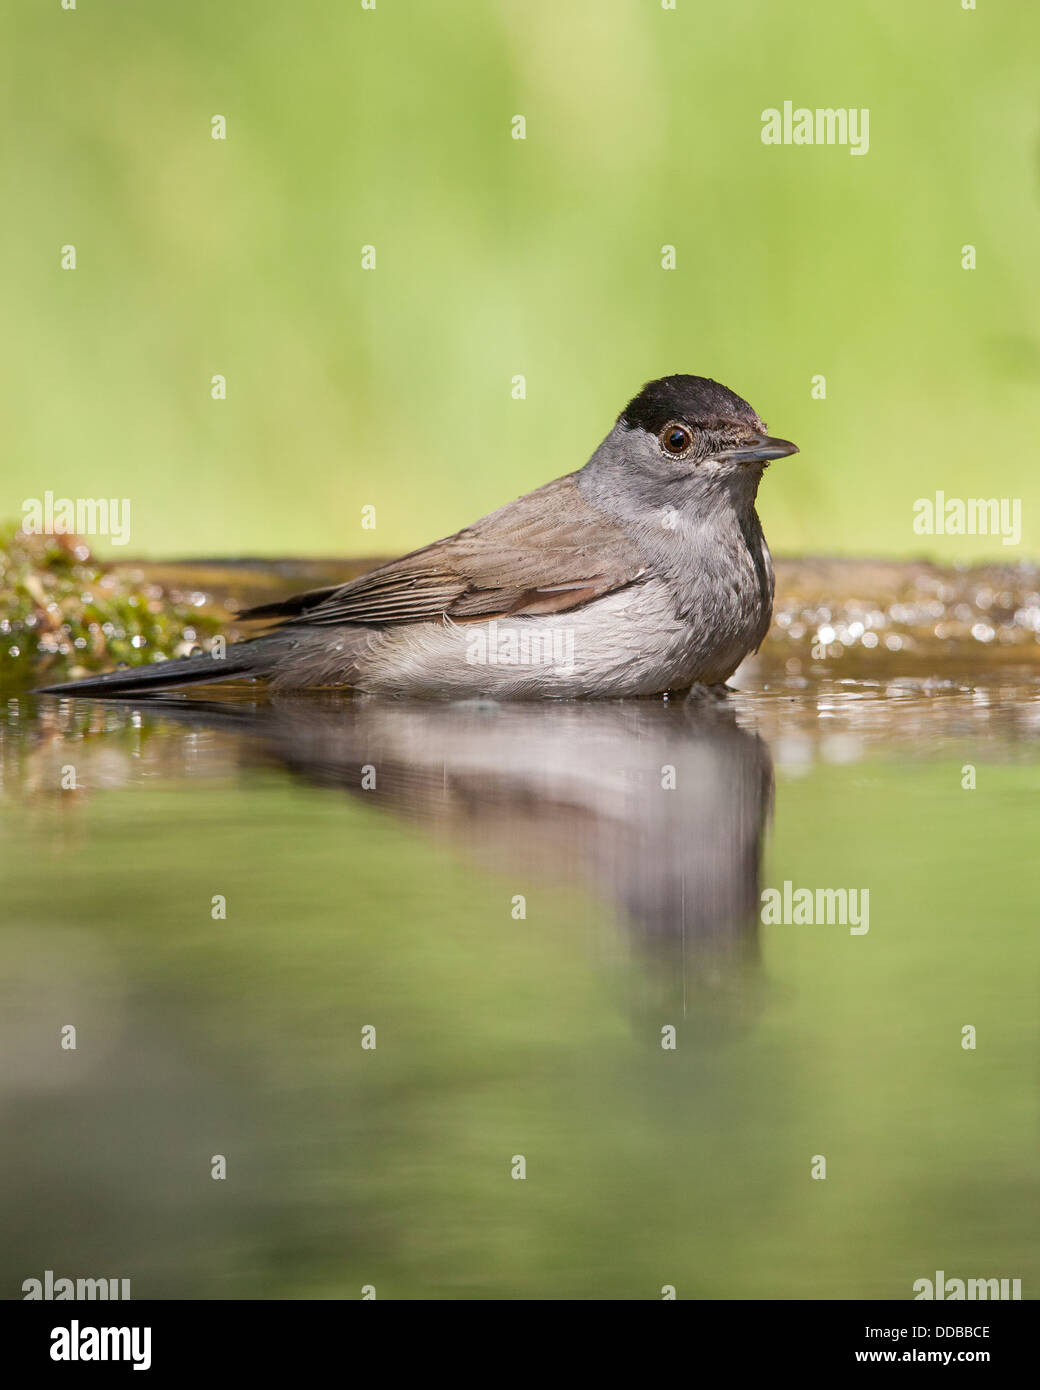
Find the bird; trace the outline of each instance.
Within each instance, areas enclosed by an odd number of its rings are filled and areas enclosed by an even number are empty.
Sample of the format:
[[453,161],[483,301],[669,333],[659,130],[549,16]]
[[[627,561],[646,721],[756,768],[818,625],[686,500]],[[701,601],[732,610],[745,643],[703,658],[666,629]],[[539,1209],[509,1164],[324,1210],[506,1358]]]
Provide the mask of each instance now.
[[193,655],[42,688],[39,693],[122,698],[219,681],[262,679],[272,692],[329,689],[403,698],[509,700],[627,698],[724,685],[746,656],[758,650],[770,626],[774,589],[773,565],[755,505],[760,482],[770,462],[799,452],[796,444],[773,436],[747,401],[711,378],[676,373],[650,381],[630,400],[583,467],[533,490],[451,535],[344,582],[245,610],[238,619],[274,624],[258,635],[223,647],[221,655]]

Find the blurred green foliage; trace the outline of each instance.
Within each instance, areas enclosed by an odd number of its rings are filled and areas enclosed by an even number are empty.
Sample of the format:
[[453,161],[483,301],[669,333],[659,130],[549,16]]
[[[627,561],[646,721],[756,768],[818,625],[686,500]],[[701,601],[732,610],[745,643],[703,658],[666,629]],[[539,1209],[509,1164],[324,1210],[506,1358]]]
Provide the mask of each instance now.
[[[911,529],[913,499],[935,493],[1022,497],[1025,554],[1039,548],[1040,481],[1032,464],[1040,418],[1037,6],[875,5],[718,0],[663,10],[657,0],[530,0],[346,3],[141,5],[93,0],[76,9],[12,0],[4,15],[1,255],[8,279],[0,394],[7,443],[0,516],[17,519],[23,498],[44,494],[131,497],[133,551],[151,554],[385,553],[421,543],[582,462],[644,379],[677,369],[714,376],[748,397],[774,430],[799,442],[803,454],[769,472],[761,503],[775,550],[1014,557],[996,538],[917,538]],[[870,108],[870,152],[761,144],[761,112],[788,99],[805,106]],[[677,270],[660,269],[662,245],[677,247]],[[210,399],[213,375],[227,376],[227,400]],[[827,377],[826,401],[809,398],[814,374]],[[75,245],[78,269],[61,271],[60,250]],[[361,530],[362,506],[377,507],[377,530]],[[977,246],[978,269],[960,268],[965,243]],[[211,139],[211,117],[226,117],[227,141]],[[377,269],[360,269],[364,244],[377,247]],[[527,400],[510,398],[515,374],[527,377]],[[510,138],[515,113],[526,117],[527,140]]]
[[27,535],[10,527],[0,527],[0,588],[5,598],[0,623],[0,691],[12,690],[32,682],[55,682],[118,665],[135,666],[190,653],[204,639],[219,634],[225,625],[222,615],[203,603],[207,596],[169,590],[132,570],[109,571],[93,557],[88,546],[74,536]]

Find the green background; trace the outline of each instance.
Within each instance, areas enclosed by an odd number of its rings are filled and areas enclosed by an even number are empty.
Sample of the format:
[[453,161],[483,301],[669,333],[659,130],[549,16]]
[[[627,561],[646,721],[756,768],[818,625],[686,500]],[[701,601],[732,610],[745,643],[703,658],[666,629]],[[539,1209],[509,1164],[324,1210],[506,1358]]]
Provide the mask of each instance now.
[[[583,462],[643,380],[673,370],[715,376],[749,399],[776,432],[801,444],[802,456],[769,472],[761,507],[774,550],[1013,558],[1037,552],[1040,476],[1033,465],[1040,401],[1037,7],[986,0],[969,12],[958,1],[766,4],[764,0],[679,0],[673,12],[653,0],[380,1],[370,13],[356,0],[159,4],[9,0],[2,23],[4,332],[0,384],[6,446],[0,515],[17,519],[26,496],[129,496],[135,554],[387,553],[422,543]],[[994,538],[915,537],[911,504],[936,492],[1022,498],[1023,544],[1014,550]],[[763,146],[761,112],[788,99],[797,105],[870,109],[870,148]],[[227,401],[209,397],[215,373],[228,378]],[[362,245],[377,247],[377,270],[361,270]],[[76,245],[77,270],[59,268],[64,244]],[[361,506],[377,507],[377,529],[361,530]],[[214,114],[227,117],[227,141],[210,138]],[[661,270],[662,245],[677,247],[677,269]],[[809,397],[815,373],[827,377],[827,400]],[[978,269],[960,268],[965,243],[977,247]],[[527,377],[527,400],[511,399],[513,375]],[[511,139],[513,115],[526,116],[527,140]]]

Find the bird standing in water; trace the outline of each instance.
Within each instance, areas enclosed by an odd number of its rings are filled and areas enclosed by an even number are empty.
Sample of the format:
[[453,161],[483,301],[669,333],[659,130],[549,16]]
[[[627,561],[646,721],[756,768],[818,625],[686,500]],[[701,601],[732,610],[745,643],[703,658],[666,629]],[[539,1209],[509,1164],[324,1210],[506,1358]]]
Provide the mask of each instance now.
[[270,631],[228,647],[224,658],[193,656],[46,688],[45,693],[122,697],[232,679],[261,678],[274,690],[340,688],[393,696],[458,699],[618,698],[722,684],[761,643],[770,625],[774,584],[771,558],[754,505],[768,463],[798,451],[794,444],[771,436],[749,403],[707,377],[674,375],[650,382],[631,400],[586,464],[491,513],[456,533],[344,583],[246,611],[241,618],[276,623]]

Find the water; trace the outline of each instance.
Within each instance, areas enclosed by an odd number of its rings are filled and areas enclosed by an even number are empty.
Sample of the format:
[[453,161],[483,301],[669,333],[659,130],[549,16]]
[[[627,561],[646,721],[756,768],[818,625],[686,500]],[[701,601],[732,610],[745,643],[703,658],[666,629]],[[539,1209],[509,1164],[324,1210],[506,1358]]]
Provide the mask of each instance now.
[[[658,1298],[667,1284],[681,1297],[909,1297],[919,1277],[1020,1277],[1025,1298],[1040,1288],[1037,1090],[1039,683],[1035,670],[1004,667],[935,679],[748,676],[729,698],[550,706],[421,706],[321,697],[267,703],[257,695],[134,706],[11,698],[2,725],[2,901],[3,1288],[11,1298],[31,1276],[129,1277],[133,1297],[358,1297],[371,1284],[381,1298]],[[868,892],[868,924],[761,922],[762,892],[784,887]]]

